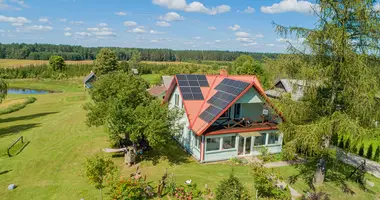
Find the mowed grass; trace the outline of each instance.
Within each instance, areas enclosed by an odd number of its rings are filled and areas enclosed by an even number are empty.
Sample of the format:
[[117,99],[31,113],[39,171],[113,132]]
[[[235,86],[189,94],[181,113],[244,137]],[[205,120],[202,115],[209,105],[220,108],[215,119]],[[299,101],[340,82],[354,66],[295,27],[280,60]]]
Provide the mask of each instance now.
[[144,74],[140,76],[146,81],[151,84],[159,84],[161,81],[161,75],[159,74]]
[[[13,113],[0,116],[0,199],[91,199],[99,199],[99,192],[88,181],[83,175],[83,164],[86,158],[98,152],[103,148],[108,147],[107,135],[102,127],[97,128],[85,126],[85,112],[81,106],[90,99],[82,87],[81,79],[71,79],[66,81],[44,80],[14,80],[10,82],[11,87],[22,87],[64,91],[59,93],[33,95],[38,100],[23,109]],[[255,191],[249,166],[232,166],[227,163],[200,164],[178,147],[173,141],[160,148],[146,153],[139,164],[141,173],[147,176],[147,180],[155,187],[167,169],[168,174],[173,174],[178,185],[190,179],[202,190],[206,185],[214,191],[220,181],[228,176],[232,169],[237,177],[247,186],[252,195]],[[19,154],[9,158],[6,153],[6,149],[21,135],[25,137],[25,140],[30,142]],[[119,166],[122,177],[127,177],[137,169],[134,167],[125,167],[123,154],[106,154]],[[366,194],[358,188],[357,184],[351,183],[357,192],[356,196],[342,196],[348,199],[374,199],[374,194]],[[330,184],[327,188],[331,194],[332,199],[343,199],[338,185]],[[299,172],[293,167],[276,168],[284,178]],[[308,186],[301,180],[293,186],[301,192]],[[378,179],[370,178],[377,185],[371,190],[380,193],[380,183]],[[6,188],[11,182],[19,186],[14,190],[9,192]],[[26,97],[29,95],[8,95],[9,99]],[[105,199],[110,199],[106,188]]]
[[[27,66],[32,65],[40,65],[49,64],[49,61],[47,60],[32,60],[14,59],[0,59],[0,67],[14,68]],[[93,60],[74,61],[67,60],[66,63],[67,64],[93,64]]]

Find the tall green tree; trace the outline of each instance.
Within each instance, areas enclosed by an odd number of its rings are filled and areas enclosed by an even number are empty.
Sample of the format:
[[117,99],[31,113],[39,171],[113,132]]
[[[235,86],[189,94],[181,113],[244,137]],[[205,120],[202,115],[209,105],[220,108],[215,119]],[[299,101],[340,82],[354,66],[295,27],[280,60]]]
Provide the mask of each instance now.
[[52,71],[63,71],[66,66],[64,59],[60,56],[54,55],[50,57],[49,62],[50,67],[54,70]]
[[112,50],[107,48],[102,48],[98,54],[97,53],[96,59],[94,62],[94,70],[93,68],[94,73],[98,76],[106,74],[112,72],[117,71],[119,67],[118,62],[116,55]]
[[179,116],[176,111],[170,111],[158,101],[149,95],[146,90],[148,85],[144,80],[139,77],[134,76],[128,73],[122,73],[118,72],[105,75],[100,78],[94,85],[90,92],[93,102],[87,104],[84,108],[89,111],[87,115],[87,125],[106,125],[110,138],[114,145],[118,144],[122,141],[127,141],[132,143],[135,148],[143,140],[147,142],[150,146],[155,147],[165,144],[170,139],[171,135],[177,128],[175,123]]
[[0,103],[4,100],[7,94],[8,85],[7,84],[3,79],[0,79]]
[[141,60],[141,52],[136,50],[132,52],[132,55],[130,61],[129,61],[132,68],[137,68],[139,63]]
[[108,159],[99,154],[97,154],[87,159],[85,163],[85,175],[89,180],[94,185],[96,189],[99,189],[100,193],[100,199],[103,199],[102,190],[106,186],[105,182],[112,179],[117,170],[117,166],[115,165],[111,159]]
[[247,55],[241,55],[233,62],[233,66],[234,72],[235,70],[237,74],[246,75],[256,75],[260,76],[263,75],[264,72],[262,67],[260,63],[256,62],[251,56]]
[[379,55],[380,24],[379,13],[374,10],[374,0],[355,1],[345,0],[317,0],[318,6],[314,8],[318,21],[314,30],[301,27],[285,27],[274,23],[276,31],[284,37],[292,35],[297,37],[304,41],[308,54],[292,45],[288,48],[291,52],[304,62],[303,67],[300,72],[305,80],[318,82],[318,84],[308,84],[303,101],[284,106],[284,116],[298,116],[288,118],[281,128],[285,135],[286,143],[286,149],[295,151],[297,149],[314,156],[319,159],[314,176],[314,183],[318,185],[323,183],[327,170],[327,163],[329,159],[329,148],[333,134],[348,135],[355,141],[359,141],[363,137],[378,130],[374,129],[374,122],[379,120],[380,105],[376,96],[379,92],[378,84],[368,59],[372,55]]

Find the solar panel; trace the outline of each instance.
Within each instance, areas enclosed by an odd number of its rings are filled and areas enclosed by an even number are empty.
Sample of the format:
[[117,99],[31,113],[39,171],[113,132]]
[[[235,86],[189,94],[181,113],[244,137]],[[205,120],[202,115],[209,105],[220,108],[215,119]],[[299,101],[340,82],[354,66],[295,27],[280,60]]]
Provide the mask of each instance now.
[[218,92],[208,100],[208,103],[211,104],[202,114],[201,112],[200,118],[207,122],[209,122],[213,119],[235,99],[239,95],[249,86],[249,84],[244,82],[226,78],[224,79],[223,79],[221,83],[214,89],[218,91]]
[[200,87],[209,87],[209,85],[205,75],[197,75],[190,74],[186,75],[176,75],[182,96],[184,100],[204,100]]

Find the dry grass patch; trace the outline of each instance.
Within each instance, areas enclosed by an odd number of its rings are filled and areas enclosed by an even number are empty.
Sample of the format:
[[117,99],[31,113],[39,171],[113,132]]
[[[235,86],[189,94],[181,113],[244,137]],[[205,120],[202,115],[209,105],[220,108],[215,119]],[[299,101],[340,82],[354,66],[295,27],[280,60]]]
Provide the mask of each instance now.
[[[35,66],[47,64],[50,62],[47,60],[32,60],[14,59],[0,59],[0,67],[9,67],[14,68],[23,67],[31,65],[35,65]],[[93,64],[93,61],[91,60],[75,61],[71,61],[69,60],[64,62],[66,62],[66,64]]]

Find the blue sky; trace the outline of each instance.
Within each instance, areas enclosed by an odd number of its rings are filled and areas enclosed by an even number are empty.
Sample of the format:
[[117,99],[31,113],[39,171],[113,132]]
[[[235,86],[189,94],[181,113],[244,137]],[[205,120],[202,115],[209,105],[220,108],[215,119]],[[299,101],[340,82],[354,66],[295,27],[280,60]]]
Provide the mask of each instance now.
[[296,26],[313,27],[317,19],[311,13],[311,6],[315,5],[313,0],[217,0],[107,0],[0,0],[0,43],[7,43],[39,43],[68,44],[88,46],[108,46],[154,48],[189,49],[213,49],[220,50],[260,52],[285,52],[286,44],[282,38],[276,34],[271,23],[273,21],[279,24]]

